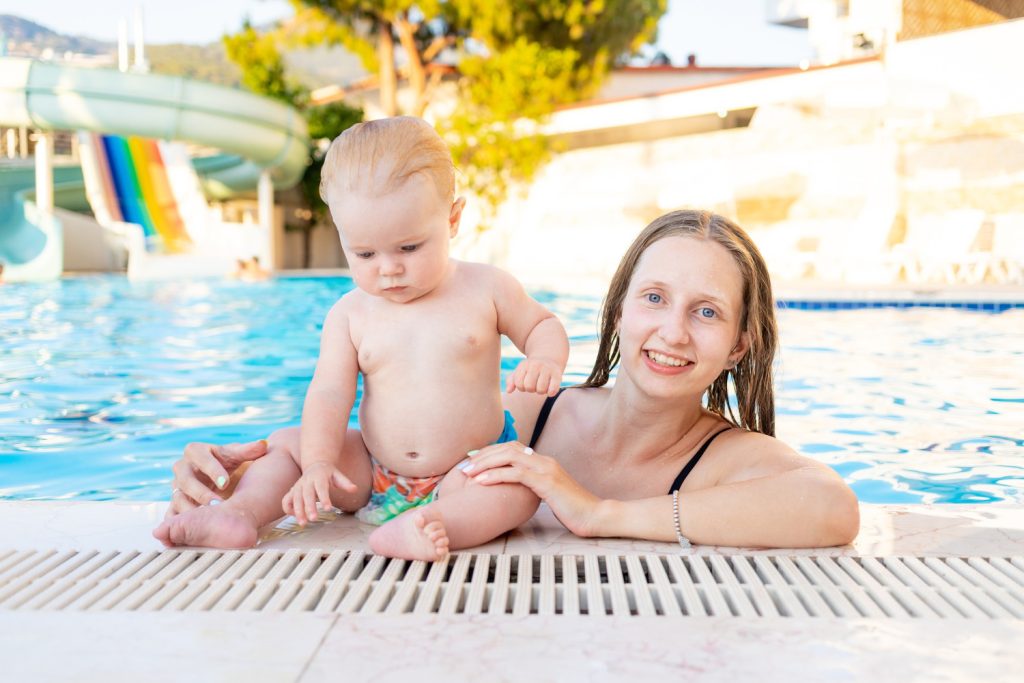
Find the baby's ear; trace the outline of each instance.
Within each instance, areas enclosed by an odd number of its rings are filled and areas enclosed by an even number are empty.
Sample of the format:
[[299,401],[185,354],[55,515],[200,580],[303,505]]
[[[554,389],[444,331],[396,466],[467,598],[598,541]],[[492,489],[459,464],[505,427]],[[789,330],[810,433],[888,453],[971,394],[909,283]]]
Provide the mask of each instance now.
[[457,235],[464,207],[465,207],[466,201],[464,197],[457,197],[453,203],[450,211],[449,220],[449,226],[450,238],[454,238]]

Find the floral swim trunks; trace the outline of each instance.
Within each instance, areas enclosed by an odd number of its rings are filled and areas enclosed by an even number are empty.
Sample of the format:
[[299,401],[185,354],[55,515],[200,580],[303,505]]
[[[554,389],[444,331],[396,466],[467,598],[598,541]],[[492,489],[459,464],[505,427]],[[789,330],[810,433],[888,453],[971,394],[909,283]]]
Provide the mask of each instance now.
[[[412,477],[400,475],[389,470],[371,456],[373,472],[371,496],[368,504],[356,512],[357,519],[370,524],[381,525],[408,510],[430,503],[437,498],[437,488],[445,474],[426,477]],[[504,424],[502,433],[494,444],[517,440],[518,436],[514,426],[514,419],[507,409],[504,413]]]

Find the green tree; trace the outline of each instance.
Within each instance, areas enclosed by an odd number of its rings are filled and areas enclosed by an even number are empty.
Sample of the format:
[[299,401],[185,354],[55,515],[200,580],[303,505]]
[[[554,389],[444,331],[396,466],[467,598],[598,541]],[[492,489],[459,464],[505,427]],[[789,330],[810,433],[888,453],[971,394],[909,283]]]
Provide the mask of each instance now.
[[[294,45],[312,45],[325,43],[341,45],[359,57],[367,71],[377,74],[383,111],[389,116],[398,115],[397,86],[400,75],[407,78],[414,96],[413,104],[408,113],[421,117],[429,101],[429,92],[438,81],[438,76],[428,79],[427,65],[434,61],[444,47],[454,42],[454,38],[441,18],[442,2],[437,0],[291,0],[297,16],[281,34]],[[399,68],[396,58],[396,38],[401,49],[403,65]]]
[[[399,77],[407,77],[413,104],[406,113],[422,115],[444,70],[428,68],[438,61],[445,47],[456,47],[459,55],[458,100],[453,114],[438,122],[468,188],[484,200],[484,208],[493,213],[516,182],[528,182],[553,152],[553,142],[538,131],[555,108],[593,96],[616,61],[654,39],[658,20],[666,9],[666,0],[293,0],[296,18],[278,29],[274,39],[292,47],[339,43],[358,56],[367,70],[377,75],[383,111],[388,115],[400,114],[396,94]],[[283,72],[272,75],[285,91],[288,82]]]
[[[655,39],[658,20],[666,9],[666,0],[496,0],[482,3],[475,0],[450,0],[445,7],[453,23],[470,27],[470,34],[483,48],[459,61],[461,78],[458,108],[444,126],[457,163],[463,171],[465,183],[493,213],[515,182],[528,182],[554,151],[552,141],[537,131],[557,107],[583,100],[596,92],[616,61]],[[534,126],[522,126],[523,119],[535,121]]]

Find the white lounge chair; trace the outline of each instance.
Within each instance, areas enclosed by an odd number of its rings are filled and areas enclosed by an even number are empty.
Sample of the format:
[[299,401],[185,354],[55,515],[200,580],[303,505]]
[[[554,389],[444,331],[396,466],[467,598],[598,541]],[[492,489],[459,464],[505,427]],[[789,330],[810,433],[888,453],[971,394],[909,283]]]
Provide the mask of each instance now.
[[907,221],[907,231],[905,240],[893,248],[894,262],[901,279],[913,284],[977,284],[984,279],[991,266],[991,249],[986,250],[975,248],[985,240],[984,231],[991,231],[991,224],[985,212],[979,209],[957,209],[940,213],[909,215]]

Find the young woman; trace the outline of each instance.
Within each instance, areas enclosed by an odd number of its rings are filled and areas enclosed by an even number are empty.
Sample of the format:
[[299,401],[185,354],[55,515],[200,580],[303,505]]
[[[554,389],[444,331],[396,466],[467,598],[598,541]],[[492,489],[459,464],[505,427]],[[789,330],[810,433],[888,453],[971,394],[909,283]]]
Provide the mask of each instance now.
[[[656,219],[633,241],[616,272],[604,304],[597,362],[587,382],[548,399],[519,393],[505,395],[505,407],[513,413],[520,435],[532,434],[529,443],[509,442],[475,452],[464,472],[479,486],[515,481],[532,489],[571,532],[584,537],[607,536],[745,547],[820,547],[850,543],[859,531],[859,513],[855,495],[831,468],[798,454],[774,437],[773,360],[778,342],[770,280],[763,259],[744,231],[723,217],[700,211],[675,211]],[[174,491],[168,517],[218,498],[211,482],[225,480],[242,462],[264,456],[298,458],[297,429],[277,431],[267,442],[222,447],[191,443],[175,467]],[[616,381],[607,387],[611,370],[617,367]],[[175,542],[188,544],[187,530]]]

